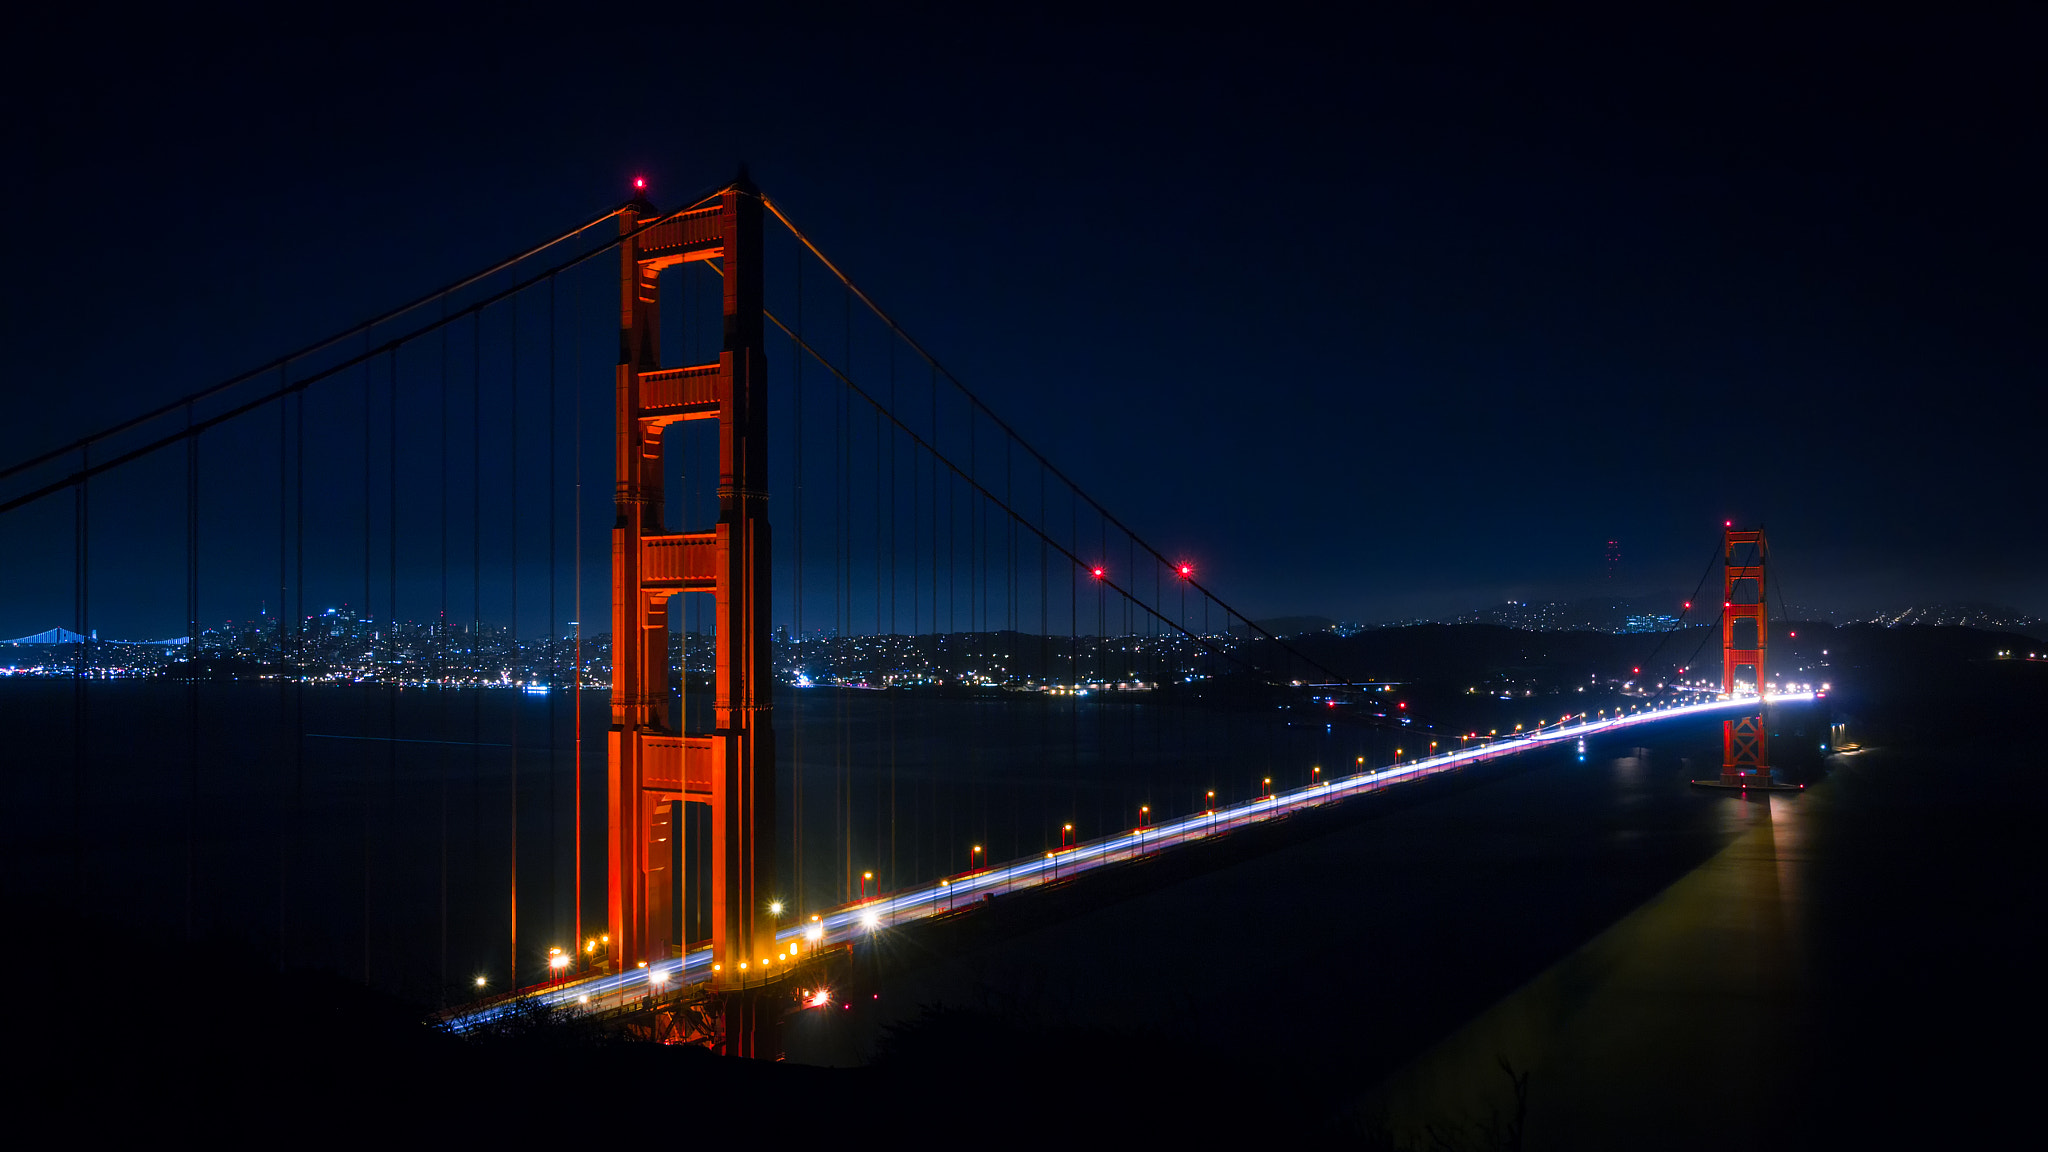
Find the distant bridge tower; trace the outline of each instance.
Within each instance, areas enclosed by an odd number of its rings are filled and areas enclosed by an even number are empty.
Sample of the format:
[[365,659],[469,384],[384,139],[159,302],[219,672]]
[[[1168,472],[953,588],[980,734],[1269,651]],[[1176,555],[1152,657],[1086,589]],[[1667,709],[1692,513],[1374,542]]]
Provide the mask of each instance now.
[[1767,682],[1766,657],[1768,646],[1766,567],[1768,548],[1763,530],[1735,530],[1729,525],[1724,534],[1723,680],[1722,693],[1732,698],[1737,693],[1737,669],[1749,668],[1755,677],[1755,710],[1723,721],[1724,753],[1720,778],[1696,784],[1737,789],[1781,789],[1789,787],[1772,782],[1763,696]]
[[[776,765],[771,715],[772,670],[761,201],[744,174],[709,205],[658,219],[652,205],[637,200],[622,214],[620,348],[616,377],[616,522],[613,533],[611,728],[609,732],[609,917],[612,962],[622,970],[678,955],[684,879],[685,805],[703,803],[711,808],[711,940],[717,988],[750,986],[774,944]],[[664,368],[659,347],[659,275],[666,267],[714,259],[723,278],[723,344],[716,363]],[[713,731],[686,736],[682,716],[669,714],[669,598],[690,592],[715,597],[716,669]],[[711,532],[677,534],[664,527],[663,429],[687,419],[718,421],[720,517]],[[756,1010],[751,997],[728,1000],[727,1045],[735,1055],[755,1055],[755,1028],[731,1016]]]
[[1615,576],[1621,557],[1620,548],[1618,540],[1609,540],[1606,545],[1605,560],[1605,574],[1607,582],[1611,585]]

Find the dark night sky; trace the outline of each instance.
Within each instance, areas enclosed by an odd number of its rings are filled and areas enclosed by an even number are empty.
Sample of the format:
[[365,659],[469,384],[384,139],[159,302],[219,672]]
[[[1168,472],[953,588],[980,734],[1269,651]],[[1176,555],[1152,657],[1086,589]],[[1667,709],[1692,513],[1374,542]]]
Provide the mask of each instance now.
[[41,67],[5,78],[9,219],[0,462],[261,361],[602,210],[641,172],[664,206],[731,175],[738,162],[995,408],[1146,536],[1198,558],[1218,588],[1256,613],[1308,611],[1361,621],[1598,590],[1605,541],[1623,542],[1622,592],[1689,589],[1723,519],[1768,523],[1791,602],[1836,609],[1980,598],[2048,616],[2048,513],[2040,477],[2044,314],[2043,18],[2038,9],[1883,24],[1869,17],[1525,25],[1450,11],[1372,25],[1242,10],[1229,22],[996,19],[955,6],[915,20],[763,15],[728,25],[680,9],[646,8],[630,34],[618,14],[443,17],[334,8],[326,25],[279,27],[273,9],[215,26],[159,14],[139,23],[29,29]]

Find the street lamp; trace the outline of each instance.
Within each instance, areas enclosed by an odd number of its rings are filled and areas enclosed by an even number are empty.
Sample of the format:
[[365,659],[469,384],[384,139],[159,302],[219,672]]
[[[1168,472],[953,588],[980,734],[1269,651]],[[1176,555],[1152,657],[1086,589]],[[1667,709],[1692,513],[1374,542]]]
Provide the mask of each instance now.
[[863,871],[860,884],[860,899],[865,901],[868,897],[867,888],[869,882],[873,877],[872,871]]
[[1071,823],[1063,824],[1061,847],[1064,849],[1070,846],[1069,843],[1074,831],[1074,827]]
[[973,845],[970,850],[970,862],[969,873],[973,872],[976,867],[976,856],[983,853],[983,847],[979,845]]

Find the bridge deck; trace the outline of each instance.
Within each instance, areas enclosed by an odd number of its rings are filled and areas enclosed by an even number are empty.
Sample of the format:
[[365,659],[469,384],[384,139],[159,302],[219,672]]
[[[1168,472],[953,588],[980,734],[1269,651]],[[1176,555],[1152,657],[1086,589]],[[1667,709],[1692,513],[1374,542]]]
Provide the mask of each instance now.
[[[1288,790],[1143,829],[1126,830],[1043,855],[1004,863],[819,913],[817,921],[780,930],[776,938],[783,947],[796,945],[799,958],[817,949],[854,943],[874,931],[970,907],[983,898],[1040,886],[1307,809],[1537,748],[1643,724],[1756,706],[1753,696],[1663,707],[1616,718],[1561,725],[1518,737]],[[714,974],[708,946],[666,964],[531,989],[518,996],[448,1013],[444,1021],[457,1032],[497,1018],[517,999],[535,999],[557,1006],[602,1012],[643,995],[655,984],[702,982]],[[1769,695],[1771,703],[1811,701],[1813,692]]]

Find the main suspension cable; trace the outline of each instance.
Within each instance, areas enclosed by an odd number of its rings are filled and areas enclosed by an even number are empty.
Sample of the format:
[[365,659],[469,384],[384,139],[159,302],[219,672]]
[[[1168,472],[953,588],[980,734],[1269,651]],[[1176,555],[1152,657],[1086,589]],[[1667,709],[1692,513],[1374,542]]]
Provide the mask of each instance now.
[[559,245],[620,214],[635,202],[628,201],[566,232],[376,316],[277,357],[260,366],[194,392],[148,412],[90,434],[0,471],[1,480],[85,447],[282,368],[306,356],[351,339],[436,300],[442,298]]
[[[1107,521],[1117,527],[1161,565],[1172,563],[1158,550],[1123,523],[1036,449],[939,361],[861,289],[767,196],[761,195],[761,203],[860,301],[885,325],[949,381],[973,405]],[[1248,629],[1280,646],[1286,652],[1346,687],[1357,689],[1358,685],[1309,658],[1243,614],[1237,613],[1191,576],[1188,583],[1243,620]]]

